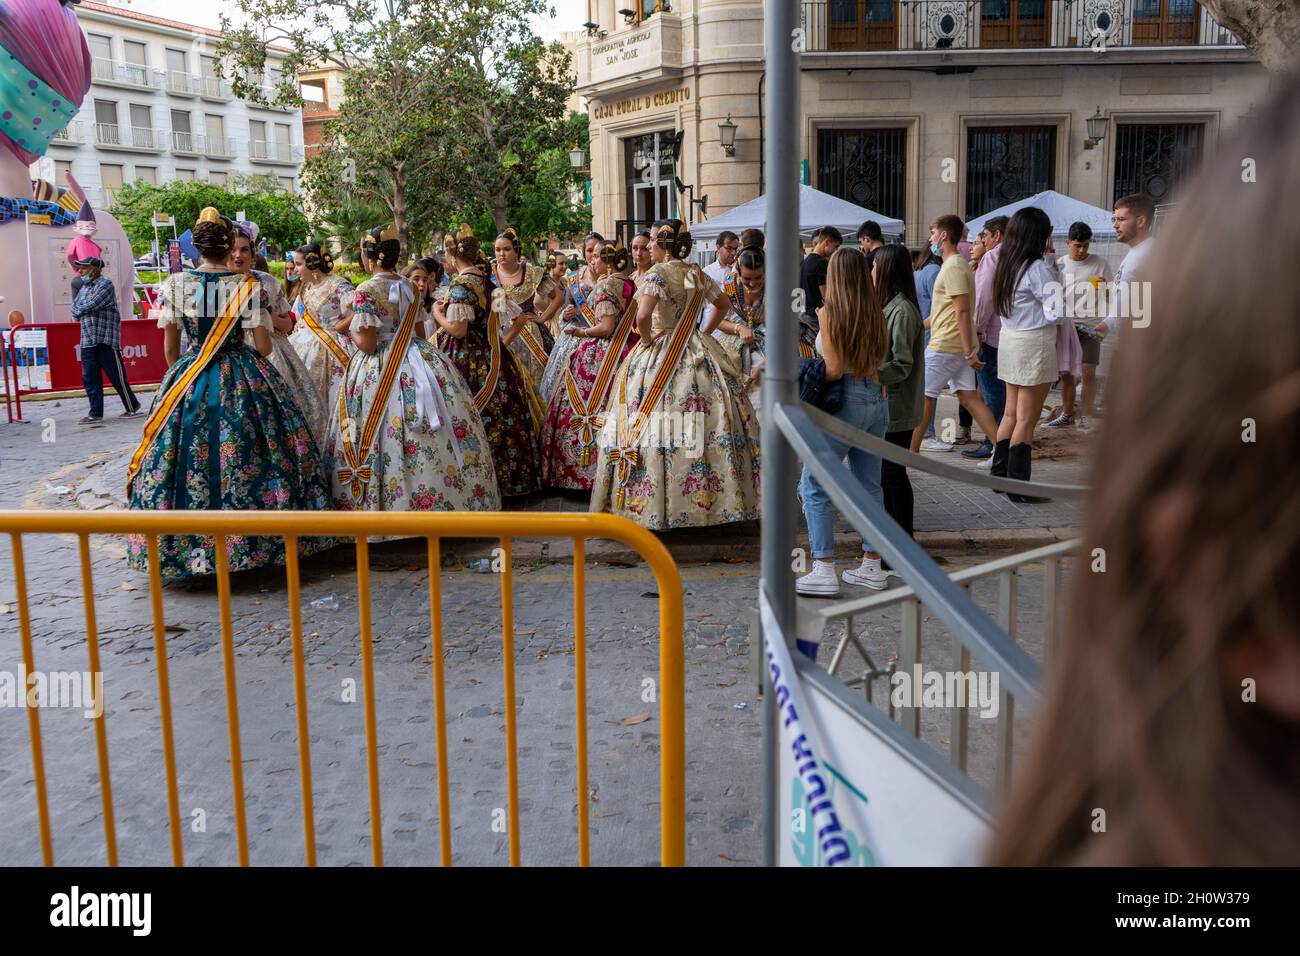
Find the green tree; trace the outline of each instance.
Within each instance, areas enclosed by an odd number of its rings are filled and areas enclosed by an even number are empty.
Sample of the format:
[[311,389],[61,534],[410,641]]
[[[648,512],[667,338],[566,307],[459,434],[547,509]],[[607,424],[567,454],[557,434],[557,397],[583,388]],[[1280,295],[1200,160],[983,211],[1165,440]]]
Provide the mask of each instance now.
[[207,182],[174,180],[163,185],[150,184],[138,180],[123,187],[117,194],[109,210],[121,223],[134,249],[140,250],[148,247],[153,238],[152,219],[155,212],[169,213],[175,219],[178,231],[183,232],[195,223],[203,207],[212,206],[232,218],[241,211],[251,220],[256,222],[268,242],[282,249],[296,246],[305,238],[308,228],[300,197],[283,189],[278,183],[261,178],[235,179],[230,190]]
[[354,193],[345,193],[341,201],[319,211],[312,232],[312,239],[319,242],[337,241],[345,258],[355,259],[362,237],[366,231],[382,221],[387,214],[387,209]]

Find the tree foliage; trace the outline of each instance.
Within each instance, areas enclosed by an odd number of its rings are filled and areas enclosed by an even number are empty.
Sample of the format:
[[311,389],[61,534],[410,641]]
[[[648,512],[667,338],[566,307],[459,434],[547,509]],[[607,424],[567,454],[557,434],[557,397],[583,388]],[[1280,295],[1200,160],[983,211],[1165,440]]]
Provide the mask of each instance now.
[[262,236],[281,249],[292,248],[303,242],[309,228],[299,196],[284,189],[273,179],[262,177],[235,177],[232,189],[197,180],[174,180],[160,186],[138,180],[123,186],[108,209],[121,223],[134,249],[147,248],[153,238],[152,220],[154,212],[164,212],[174,217],[178,231],[183,232],[194,224],[203,208],[210,205],[232,218],[242,210],[247,218],[258,223]]
[[[266,103],[261,84],[240,77],[261,77],[268,43],[291,49],[282,64],[287,77],[312,66],[332,64],[344,69],[345,98],[324,129],[324,147],[307,160],[302,179],[313,209],[331,230],[353,231],[350,217],[361,205],[384,210],[381,220],[395,222],[405,250],[418,251],[437,243],[444,231],[464,221],[478,222],[494,234],[512,223],[534,242],[553,233],[581,232],[590,220],[589,210],[569,203],[576,181],[566,159],[569,147],[586,144],[586,124],[565,116],[565,102],[574,85],[569,54],[558,44],[544,44],[532,31],[528,18],[548,10],[543,0],[234,0],[247,25],[237,29],[224,17],[225,38],[218,45],[223,74],[231,78],[236,94]],[[278,103],[302,103],[287,81],[269,98]]]

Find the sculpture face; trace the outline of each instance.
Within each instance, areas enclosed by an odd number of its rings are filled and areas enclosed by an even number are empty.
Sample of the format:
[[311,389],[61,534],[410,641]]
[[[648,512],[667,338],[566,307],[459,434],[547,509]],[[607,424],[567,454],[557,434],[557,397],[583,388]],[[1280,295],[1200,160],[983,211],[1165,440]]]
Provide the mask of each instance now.
[[74,224],[73,228],[75,233],[80,236],[89,237],[95,235],[98,230],[98,224],[94,221],[79,221]]

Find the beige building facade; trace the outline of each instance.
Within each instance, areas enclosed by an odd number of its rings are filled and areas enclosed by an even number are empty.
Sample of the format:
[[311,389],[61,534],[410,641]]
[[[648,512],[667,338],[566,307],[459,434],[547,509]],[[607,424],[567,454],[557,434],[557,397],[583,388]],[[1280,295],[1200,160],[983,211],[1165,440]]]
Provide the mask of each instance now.
[[[953,211],[967,219],[1048,188],[1107,209],[1120,194],[1143,190],[1162,203],[1177,202],[1180,186],[1205,158],[1231,145],[1236,129],[1268,94],[1270,78],[1245,48],[1192,0],[811,0],[801,3],[800,31],[790,41],[801,53],[801,109],[798,118],[763,115],[763,5],[745,0],[588,0],[590,28],[575,50],[578,90],[590,107],[594,229],[624,235],[663,215],[697,222],[759,196],[763,172],[762,146],[773,121],[799,123],[801,152],[787,160],[815,187],[906,223],[906,242],[919,245],[935,216]],[[724,150],[721,125],[735,124],[734,149]],[[1101,136],[1090,136],[1088,119],[1097,117]]]

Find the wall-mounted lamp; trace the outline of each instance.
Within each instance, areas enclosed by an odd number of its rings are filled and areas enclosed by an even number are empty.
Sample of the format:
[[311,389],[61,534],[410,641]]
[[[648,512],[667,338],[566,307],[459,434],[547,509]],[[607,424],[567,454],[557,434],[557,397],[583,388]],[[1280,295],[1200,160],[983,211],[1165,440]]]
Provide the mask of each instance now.
[[730,158],[734,157],[735,153],[735,139],[738,126],[731,120],[730,113],[724,122],[719,124],[720,144],[726,156]]
[[597,37],[603,37],[606,33],[600,29],[599,24],[592,22],[586,22],[581,24],[588,36]]
[[1084,142],[1084,149],[1093,149],[1103,140],[1108,127],[1108,118],[1101,113],[1099,105],[1096,114],[1086,120],[1086,124],[1088,136]]
[[572,168],[576,170],[582,169],[585,163],[585,153],[583,149],[579,147],[575,147],[569,151],[569,160]]
[[626,24],[632,24],[635,22],[637,14],[635,10],[627,9],[621,9],[617,11],[618,15],[623,16]]

